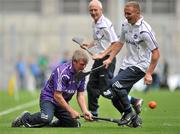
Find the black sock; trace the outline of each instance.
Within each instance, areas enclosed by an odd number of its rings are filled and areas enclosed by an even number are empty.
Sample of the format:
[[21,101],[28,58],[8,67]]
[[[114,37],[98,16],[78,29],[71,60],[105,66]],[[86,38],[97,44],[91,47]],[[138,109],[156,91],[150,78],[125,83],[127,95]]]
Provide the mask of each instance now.
[[131,98],[131,104],[135,104],[137,100],[136,98],[132,97]]

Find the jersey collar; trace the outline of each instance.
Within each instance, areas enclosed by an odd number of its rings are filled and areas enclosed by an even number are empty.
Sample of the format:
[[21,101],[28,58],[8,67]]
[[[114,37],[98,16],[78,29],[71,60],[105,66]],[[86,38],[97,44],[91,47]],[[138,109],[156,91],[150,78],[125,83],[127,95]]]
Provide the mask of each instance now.
[[106,27],[104,23],[102,23],[104,16],[103,14],[98,20],[97,23],[93,23],[97,26],[96,27],[100,28],[105,27]]
[[69,69],[72,74],[75,74],[75,70],[73,66],[73,62],[72,60],[69,68]]
[[142,24],[143,17],[141,15],[141,18],[134,24],[137,26],[138,26]]

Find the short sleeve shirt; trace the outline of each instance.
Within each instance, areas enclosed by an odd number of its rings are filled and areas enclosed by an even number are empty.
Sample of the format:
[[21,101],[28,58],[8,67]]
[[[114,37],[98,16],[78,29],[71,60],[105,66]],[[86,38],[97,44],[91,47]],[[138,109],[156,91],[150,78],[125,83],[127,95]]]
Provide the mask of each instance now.
[[158,46],[155,36],[155,35],[151,27],[148,23],[144,21],[143,17],[142,17],[133,25],[129,24],[126,19],[122,26],[120,38],[120,42],[126,45],[127,51],[127,53],[125,57],[121,66],[121,69],[124,69],[131,66],[135,66],[139,68],[144,72],[146,72],[147,69],[150,64],[151,58],[151,51],[159,47]]
[[63,93],[62,94],[65,100],[68,102],[76,92],[83,92],[84,90],[85,82],[85,78],[76,84],[74,76],[75,75],[75,71],[72,64],[72,61],[60,65],[56,67],[54,71],[52,73],[49,79],[46,83],[44,88],[43,88],[41,92],[40,99],[47,100],[52,102],[56,104],[58,103],[54,100],[54,93],[55,91],[59,91]]
[[93,36],[94,42],[94,46],[88,49],[92,52],[92,53],[97,54],[104,51],[106,49],[111,45],[111,43],[118,41],[118,38],[116,34],[113,26],[110,20],[105,17],[102,15],[97,22],[98,23],[93,22],[92,26],[93,30]]

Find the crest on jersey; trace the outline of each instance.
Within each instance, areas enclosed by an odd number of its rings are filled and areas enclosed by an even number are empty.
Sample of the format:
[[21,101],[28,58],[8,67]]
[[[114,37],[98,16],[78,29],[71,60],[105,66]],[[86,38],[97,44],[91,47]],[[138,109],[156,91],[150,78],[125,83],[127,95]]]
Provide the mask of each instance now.
[[137,39],[138,37],[138,35],[136,34],[134,34],[134,39]]

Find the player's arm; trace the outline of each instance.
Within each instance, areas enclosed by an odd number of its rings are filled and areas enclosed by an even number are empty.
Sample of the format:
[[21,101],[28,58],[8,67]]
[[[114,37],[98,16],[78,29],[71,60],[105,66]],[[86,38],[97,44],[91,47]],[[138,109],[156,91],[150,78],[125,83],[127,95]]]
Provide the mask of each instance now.
[[150,64],[146,72],[144,79],[144,83],[147,84],[151,84],[152,82],[152,74],[154,70],[157,65],[159,57],[160,57],[160,53],[158,48],[158,44],[152,31],[150,34],[149,31],[145,31],[143,32],[142,33],[142,39],[146,44],[148,48],[149,49],[150,49],[152,53],[151,55],[151,59]]
[[77,92],[77,101],[80,107],[85,119],[90,120],[92,120],[92,115],[88,110],[86,104],[84,92]]
[[160,57],[160,53],[158,48],[157,48],[153,50],[152,51],[151,62],[149,68],[148,68],[146,73],[144,79],[145,84],[151,84],[152,82],[152,74],[154,70],[157,65],[159,57]]
[[114,42],[116,43],[112,44],[112,47],[110,53],[110,57],[108,58],[111,62],[117,54],[118,54],[121,49],[122,49],[123,45],[121,42]]
[[110,55],[109,58],[104,61],[103,64],[107,65],[106,66],[105,68],[108,68],[109,64],[111,64],[111,63],[115,57],[119,52],[122,48],[123,46],[123,44],[119,42],[117,42],[113,43],[110,47],[110,50],[106,50],[108,51],[106,55],[109,54]]
[[54,94],[54,98],[59,105],[63,108],[69,112],[72,118],[79,118],[80,116],[80,114],[71,107],[65,100],[62,95],[62,92],[58,91],[55,91]]

